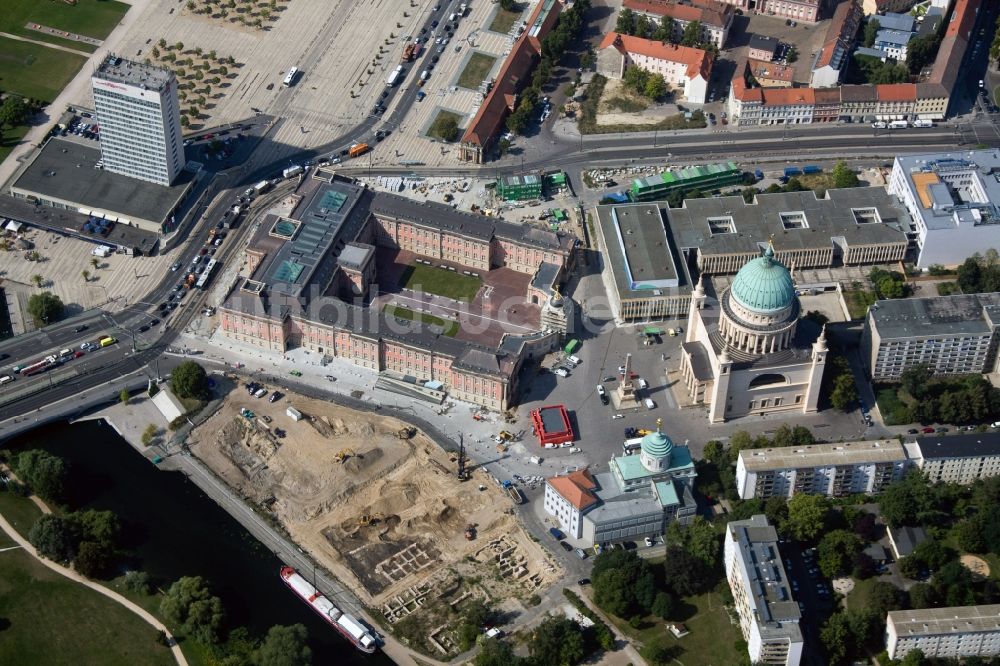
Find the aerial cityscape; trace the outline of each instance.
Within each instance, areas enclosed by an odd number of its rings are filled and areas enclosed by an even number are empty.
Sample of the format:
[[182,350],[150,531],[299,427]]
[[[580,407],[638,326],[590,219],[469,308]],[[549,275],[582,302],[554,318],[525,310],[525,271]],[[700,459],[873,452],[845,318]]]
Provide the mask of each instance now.
[[3,0],[0,32],[0,665],[304,666],[314,664],[525,666],[1000,665],[1000,1],[981,0]]

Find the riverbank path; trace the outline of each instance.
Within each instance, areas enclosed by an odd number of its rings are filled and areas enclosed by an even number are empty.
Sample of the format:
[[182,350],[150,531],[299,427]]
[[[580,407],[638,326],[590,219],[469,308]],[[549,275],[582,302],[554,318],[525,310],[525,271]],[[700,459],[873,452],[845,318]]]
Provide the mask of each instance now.
[[[15,530],[1,513],[0,516],[0,528],[23,549],[47,568],[87,587],[118,603],[137,615],[156,629],[165,633],[167,640],[178,666],[188,666],[188,663],[176,640],[164,624],[144,609],[118,593],[88,579],[71,569],[40,556],[34,547]],[[31,499],[45,514],[52,514],[51,509],[37,496],[31,495]],[[9,471],[4,472],[13,477],[13,473]]]

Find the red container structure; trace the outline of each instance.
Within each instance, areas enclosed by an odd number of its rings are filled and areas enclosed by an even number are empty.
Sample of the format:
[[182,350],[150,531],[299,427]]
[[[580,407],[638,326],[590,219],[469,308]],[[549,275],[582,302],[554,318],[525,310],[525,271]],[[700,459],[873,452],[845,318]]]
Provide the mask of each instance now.
[[552,405],[541,407],[530,412],[534,433],[538,439],[540,445],[544,448],[550,448],[566,443],[571,442],[575,439],[568,413],[563,405]]

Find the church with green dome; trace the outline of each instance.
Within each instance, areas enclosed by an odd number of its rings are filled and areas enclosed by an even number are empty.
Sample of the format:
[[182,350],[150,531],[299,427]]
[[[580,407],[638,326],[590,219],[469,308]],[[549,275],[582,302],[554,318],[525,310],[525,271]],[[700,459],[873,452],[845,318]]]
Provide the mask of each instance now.
[[655,538],[662,535],[670,522],[688,523],[695,516],[697,508],[693,493],[697,473],[687,445],[676,445],[662,429],[662,420],[658,420],[654,431],[642,437],[626,441],[630,448],[638,445],[638,452],[611,458],[608,472],[591,475],[587,469],[547,479],[543,506],[549,515],[555,517],[566,534],[589,545],[641,540],[646,537]]
[[818,408],[819,392],[827,354],[825,333],[811,322],[801,319],[801,309],[791,271],[779,260],[773,244],[769,242],[759,256],[743,266],[728,287],[724,287],[715,299],[707,294],[704,274],[692,294],[685,341],[682,345],[680,377],[691,404],[708,406],[710,421],[714,423],[749,415],[761,415],[774,412],[815,412]]

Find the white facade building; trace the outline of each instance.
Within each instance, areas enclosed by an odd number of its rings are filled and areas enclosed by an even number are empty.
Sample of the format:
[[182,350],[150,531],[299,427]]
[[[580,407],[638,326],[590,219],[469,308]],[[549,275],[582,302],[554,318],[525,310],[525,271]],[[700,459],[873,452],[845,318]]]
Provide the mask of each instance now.
[[756,515],[747,520],[729,522],[724,547],[725,570],[738,615],[742,634],[747,643],[750,662],[757,664],[774,664],[797,666],[801,661],[804,641],[799,624],[801,614],[792,592],[779,551],[777,534],[764,515]]
[[141,180],[169,186],[181,171],[185,163],[181,130],[176,78],[171,71],[137,62],[128,61],[113,55],[108,55],[92,75],[92,87],[96,113],[99,124],[103,169]]
[[594,492],[598,486],[588,470],[584,469],[565,475],[547,479],[544,494],[544,508],[547,514],[554,517],[558,520],[561,531],[575,539],[582,538],[583,514],[598,502]]
[[1000,183],[994,174],[1000,169],[1000,149],[961,152],[897,156],[889,180],[888,191],[902,202],[910,214],[914,228],[914,235],[919,251],[917,266],[924,268],[934,264],[956,266],[975,253],[990,248],[1000,248]]
[[909,652],[920,649],[926,658],[963,658],[975,656],[986,657],[1000,655],[1000,605],[984,605],[926,609],[903,611],[892,611],[887,614],[886,629],[886,648],[890,659],[904,659]]
[[904,371],[918,364],[928,365],[935,375],[973,374],[995,372],[998,341],[997,329],[1000,324],[1000,293],[986,293],[935,297],[920,299],[902,299],[878,301],[868,311],[862,333],[861,358],[873,382],[898,381]]
[[904,476],[907,460],[903,445],[895,440],[878,440],[760,449],[744,449],[739,452],[736,474],[737,490],[741,499],[766,498],[773,496],[790,497],[798,493],[820,494],[835,497],[859,493],[878,493],[888,484]]
[[904,445],[911,463],[920,468],[926,477],[933,482],[943,482],[967,485],[979,479],[1000,475],[1000,433],[994,432],[955,435],[948,437],[933,435],[915,438]]
[[689,103],[701,104],[705,102],[713,64],[712,54],[700,49],[668,44],[657,41],[612,32],[607,34],[598,48],[597,69],[599,73],[609,78],[621,79],[628,67],[639,67],[645,71],[662,75],[668,85],[682,89],[685,98]]

